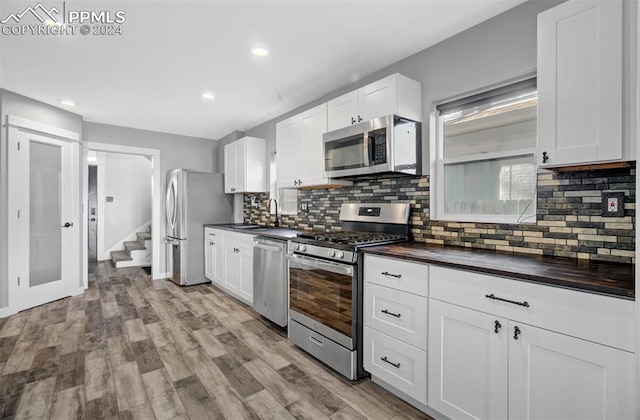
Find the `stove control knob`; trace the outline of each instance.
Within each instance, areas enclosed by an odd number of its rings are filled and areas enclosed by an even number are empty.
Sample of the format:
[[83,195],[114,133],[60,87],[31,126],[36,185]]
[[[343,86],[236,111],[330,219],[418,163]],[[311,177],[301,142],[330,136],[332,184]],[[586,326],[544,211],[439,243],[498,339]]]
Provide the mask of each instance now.
[[344,253],[343,251],[339,251],[337,255],[337,256],[339,259],[343,259],[344,257]]
[[306,247],[305,245],[301,245],[300,247],[300,251],[304,252],[306,251]]
[[334,249],[330,249],[328,252],[329,257],[333,257],[332,258],[336,256],[336,251]]
[[295,245],[294,243],[293,249],[294,247],[294,251],[298,251],[300,249],[300,245],[296,243]]

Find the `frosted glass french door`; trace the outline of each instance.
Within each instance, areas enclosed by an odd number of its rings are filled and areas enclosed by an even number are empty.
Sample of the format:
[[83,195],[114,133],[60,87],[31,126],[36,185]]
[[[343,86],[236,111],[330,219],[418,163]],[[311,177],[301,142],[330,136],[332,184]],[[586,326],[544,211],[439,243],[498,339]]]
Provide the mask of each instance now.
[[32,307],[71,295],[74,285],[78,286],[78,225],[76,216],[78,197],[74,196],[79,181],[77,173],[79,145],[48,136],[10,128],[9,141],[9,195],[10,199],[9,248],[10,282],[13,286],[10,295],[11,306],[20,310]]

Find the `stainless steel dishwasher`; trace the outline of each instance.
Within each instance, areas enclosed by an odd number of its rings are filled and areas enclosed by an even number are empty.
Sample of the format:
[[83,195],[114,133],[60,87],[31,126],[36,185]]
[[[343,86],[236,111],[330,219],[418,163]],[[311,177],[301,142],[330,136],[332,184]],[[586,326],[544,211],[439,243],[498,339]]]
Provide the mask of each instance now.
[[288,321],[288,271],[286,267],[287,241],[283,240],[278,240],[261,237],[254,237],[253,244],[253,306],[256,311],[279,326],[286,326]]

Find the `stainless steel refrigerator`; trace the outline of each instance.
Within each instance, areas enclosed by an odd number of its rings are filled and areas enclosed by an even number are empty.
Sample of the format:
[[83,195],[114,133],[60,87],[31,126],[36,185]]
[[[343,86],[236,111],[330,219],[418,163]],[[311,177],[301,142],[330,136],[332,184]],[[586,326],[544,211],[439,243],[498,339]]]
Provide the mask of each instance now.
[[204,276],[204,224],[213,224],[232,223],[232,197],[224,193],[223,175],[210,173],[197,172],[184,169],[175,169],[168,172],[167,179],[166,204],[167,233],[166,238],[168,259],[172,267],[170,279],[180,285],[191,285],[209,282]]

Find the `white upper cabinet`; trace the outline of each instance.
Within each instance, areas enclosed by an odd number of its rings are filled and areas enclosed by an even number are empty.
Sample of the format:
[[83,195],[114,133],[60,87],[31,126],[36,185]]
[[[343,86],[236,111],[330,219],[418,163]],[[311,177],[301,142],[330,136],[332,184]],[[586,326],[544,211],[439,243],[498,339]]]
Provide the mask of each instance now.
[[328,101],[328,132],[385,115],[394,114],[420,122],[422,118],[422,99],[421,84],[400,74],[396,73],[358,89],[336,98]]
[[337,181],[324,177],[324,160],[322,135],[327,131],[327,104],[325,103],[280,122],[276,125],[276,174],[278,188],[293,188],[317,186],[332,184],[346,185],[351,183],[346,181]]
[[539,150],[538,163],[542,166],[552,166],[618,161],[628,159],[623,131],[623,17],[621,0],[580,1],[572,0],[538,14],[538,146]]
[[263,192],[268,191],[266,179],[266,140],[253,137],[245,137],[228,144],[224,148],[225,188],[225,193]]

